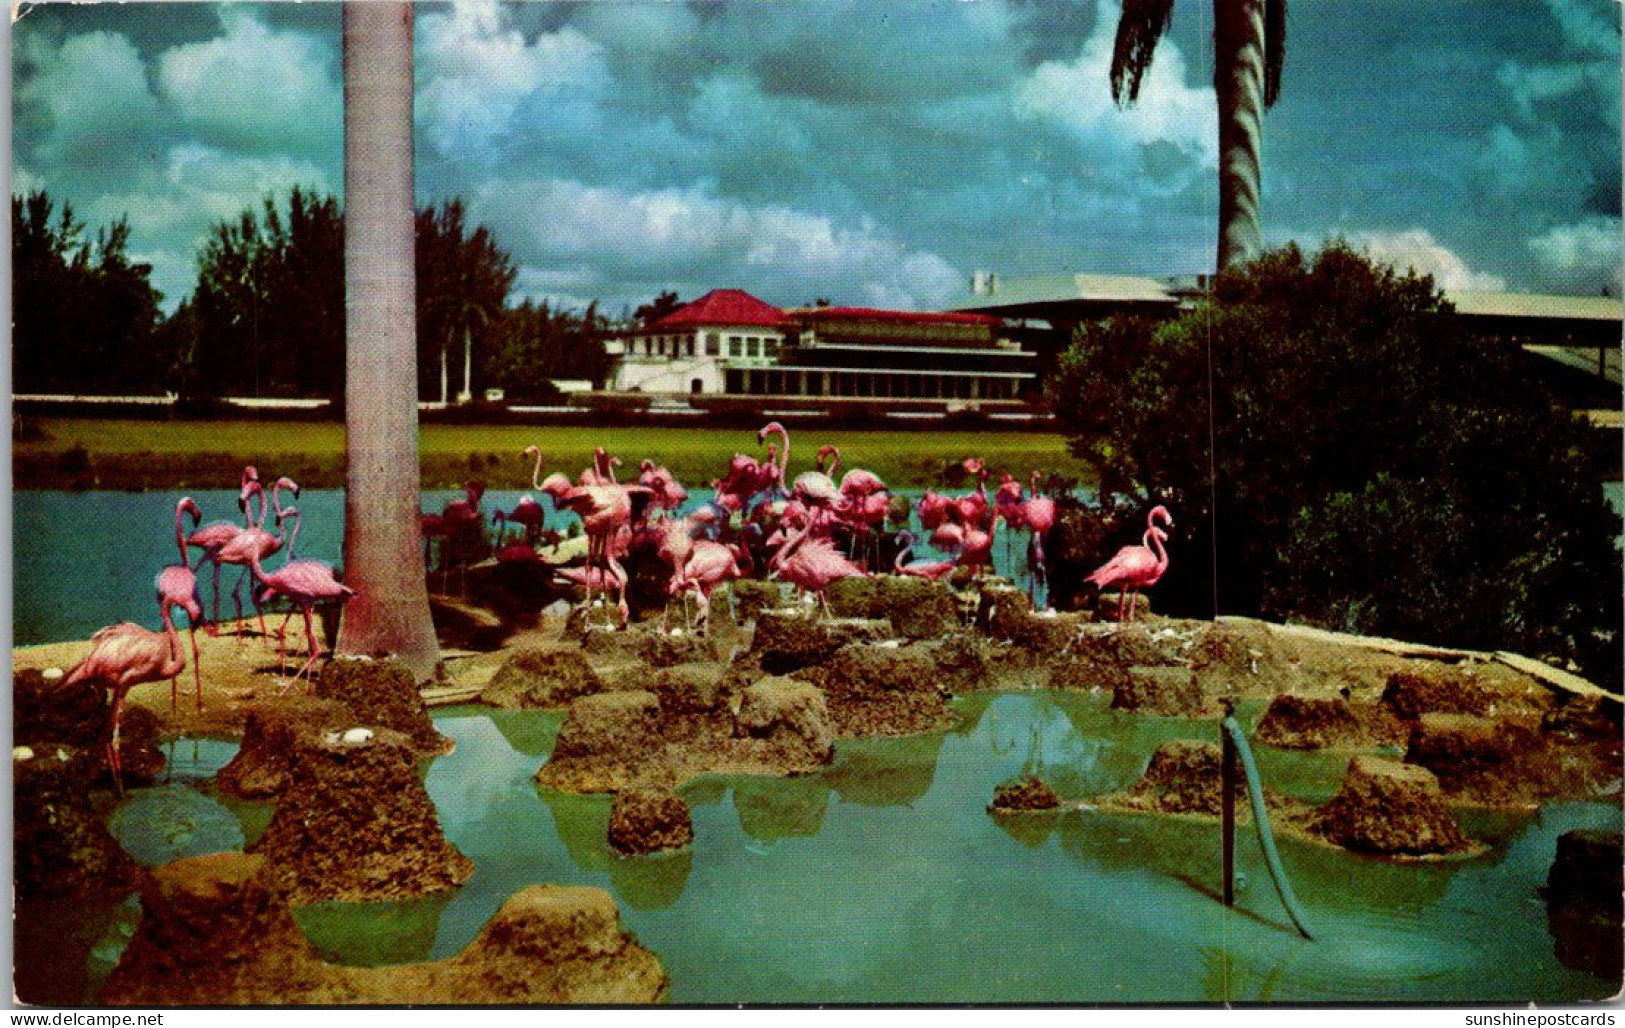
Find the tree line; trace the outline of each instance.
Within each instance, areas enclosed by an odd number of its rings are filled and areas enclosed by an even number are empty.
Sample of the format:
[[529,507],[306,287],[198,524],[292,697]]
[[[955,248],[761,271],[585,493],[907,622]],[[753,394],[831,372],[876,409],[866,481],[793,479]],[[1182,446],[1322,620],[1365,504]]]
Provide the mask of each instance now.
[[[199,252],[194,292],[166,317],[151,279],[152,267],[131,259],[127,217],[90,235],[68,201],[58,206],[45,190],[12,195],[13,265],[13,390],[18,393],[144,394],[169,391],[188,402],[231,396],[342,399],[345,329],[342,210],[336,198],[295,187],[280,204],[272,195],[231,221],[216,223]],[[509,304],[517,268],[487,227],[471,224],[460,199],[416,211],[418,394],[424,400],[456,400],[472,382],[474,399],[493,386],[519,401],[556,396],[552,378],[605,380],[611,366],[601,341],[616,326],[591,305],[581,312],[527,300]]]

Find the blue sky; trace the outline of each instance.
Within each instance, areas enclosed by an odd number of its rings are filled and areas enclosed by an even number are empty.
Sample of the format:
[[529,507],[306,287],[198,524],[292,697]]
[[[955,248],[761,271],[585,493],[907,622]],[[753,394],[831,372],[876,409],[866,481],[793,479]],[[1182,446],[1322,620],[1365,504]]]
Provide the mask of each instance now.
[[[579,307],[596,298],[613,313],[670,288],[687,300],[715,287],[741,287],[782,306],[824,297],[840,303],[929,309],[963,293],[972,269],[1018,275],[1081,272],[1165,275],[1211,270],[1216,205],[1208,0],[1180,0],[1137,108],[1124,112],[1110,105],[1106,65],[1118,10],[1109,0],[760,0],[751,3],[539,2],[417,5],[416,181],[420,204],[461,197],[518,264],[517,293]],[[1281,100],[1265,119],[1264,217],[1268,244],[1296,240],[1311,250],[1338,235],[1386,260],[1434,274],[1444,286],[1593,294],[1621,280],[1621,7],[1613,0],[1294,0]],[[95,227],[127,214],[136,256],[152,263],[168,309],[192,292],[198,250],[210,227],[297,185],[342,195],[340,7],[314,3],[25,5],[12,28],[13,192],[43,187]]]

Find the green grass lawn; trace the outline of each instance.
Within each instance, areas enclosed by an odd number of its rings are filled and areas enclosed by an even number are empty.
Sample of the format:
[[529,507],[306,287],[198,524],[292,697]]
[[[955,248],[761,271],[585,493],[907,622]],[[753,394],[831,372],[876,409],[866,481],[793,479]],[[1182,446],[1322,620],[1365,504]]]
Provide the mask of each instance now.
[[[217,421],[175,422],[38,418],[45,438],[14,441],[14,484],[18,488],[202,489],[235,487],[242,464],[256,463],[263,476],[288,475],[308,487],[335,487],[343,484],[344,427],[337,423]],[[472,476],[483,479],[490,488],[522,488],[530,483],[531,464],[520,454],[530,444],[542,448],[544,474],[557,470],[574,477],[590,463],[593,447],[601,445],[624,460],[622,478],[635,477],[638,461],[647,457],[666,466],[691,488],[721,475],[735,452],[762,458],[766,451],[751,430],[693,428],[424,425],[418,435],[424,488],[449,488]],[[981,456],[995,474],[1008,470],[1024,479],[1033,470],[1084,478],[1084,467],[1068,454],[1062,435],[1044,432],[951,430],[925,423],[918,428],[886,431],[812,428],[792,433],[791,475],[811,468],[817,448],[827,443],[841,448],[842,468],[866,467],[893,485],[920,487],[946,483],[948,470],[968,456]]]

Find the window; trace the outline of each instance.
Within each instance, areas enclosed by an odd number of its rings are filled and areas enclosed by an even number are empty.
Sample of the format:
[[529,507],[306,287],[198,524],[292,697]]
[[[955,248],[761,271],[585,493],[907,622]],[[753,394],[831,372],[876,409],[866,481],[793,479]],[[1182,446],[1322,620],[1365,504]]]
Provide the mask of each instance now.
[[728,356],[736,358],[742,356],[742,341],[741,337],[735,336],[729,336],[727,340],[728,346]]
[[755,358],[760,356],[760,345],[761,341],[759,337],[748,337],[746,341],[746,357]]
[[718,356],[720,351],[720,337],[715,333],[706,333],[704,338],[705,342],[705,356]]
[[694,336],[689,336],[684,338],[685,352],[686,356],[692,357],[695,356],[696,346],[696,342]]
[[770,337],[763,340],[763,356],[770,358],[776,358],[779,350],[779,339]]

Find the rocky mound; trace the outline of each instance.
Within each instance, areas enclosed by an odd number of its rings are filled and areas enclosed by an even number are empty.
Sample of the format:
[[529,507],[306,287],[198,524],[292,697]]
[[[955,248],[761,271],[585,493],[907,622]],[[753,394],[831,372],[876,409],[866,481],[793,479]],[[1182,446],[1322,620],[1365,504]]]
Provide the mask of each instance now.
[[1560,791],[1566,783],[1552,766],[1545,739],[1534,726],[1505,719],[1498,720],[1462,714],[1422,714],[1411,733],[1405,761],[1427,768],[1437,776],[1444,793],[1455,801],[1502,807],[1526,807]]
[[473,863],[445,840],[436,811],[418,774],[416,749],[405,735],[388,729],[330,733],[300,746],[291,764],[289,776],[265,834],[248,849],[267,858],[271,874],[293,903],[397,899],[434,893],[460,885],[473,873]]
[[930,656],[913,648],[863,644],[843,647],[822,667],[808,674],[826,693],[830,725],[838,737],[889,736],[912,734],[945,726],[949,721],[947,702],[949,691],[939,685]]
[[1307,830],[1350,850],[1389,856],[1415,856],[1463,853],[1478,848],[1465,837],[1446,806],[1437,778],[1424,768],[1360,754],[1351,760],[1339,794],[1310,817]]
[[[1107,798],[1101,804],[1166,813],[1194,813],[1218,817],[1222,811],[1221,783],[1222,751],[1219,743],[1204,741],[1174,740],[1161,744],[1153,755],[1142,778],[1125,794]],[[1237,795],[1238,819],[1244,811],[1245,782],[1238,782]]]
[[814,770],[832,759],[831,731],[823,691],[801,681],[771,676],[743,684],[752,675],[733,665],[725,670],[713,665],[682,665],[652,673],[649,690],[619,691],[584,697],[571,703],[550,759],[536,773],[536,781],[569,792],[617,791],[636,787],[670,788],[699,775],[714,772],[789,774]]
[[1625,921],[1625,883],[1622,879],[1622,833],[1579,829],[1562,834],[1557,841],[1556,855],[1543,891],[1547,904],[1549,929],[1555,940],[1557,957],[1563,963],[1605,979],[1617,993],[1625,966],[1625,956],[1622,952],[1622,925]]
[[[31,669],[14,673],[13,704],[13,745],[28,745],[43,749],[56,745],[70,747],[94,768],[92,782],[112,787],[111,777],[106,772],[105,750],[108,740],[109,707],[106,690],[95,682],[82,681],[65,687],[60,673],[49,677],[39,670]],[[161,723],[155,713],[126,700],[120,730],[121,780],[125,786],[151,784],[163,770],[166,761],[160,747]]]
[[1036,775],[1026,775],[1015,781],[1004,783],[997,787],[992,801],[987,809],[990,814],[1006,814],[1056,810],[1060,805],[1060,798],[1053,788]]
[[22,745],[13,748],[13,880],[19,898],[125,892],[140,880],[141,870],[113,838],[88,799],[91,782],[102,769],[101,760],[67,745],[40,743],[32,746]]
[[908,639],[932,639],[960,628],[959,603],[948,584],[915,577],[886,574],[865,578],[849,578],[833,583],[827,593],[831,613],[838,617],[883,620],[889,622],[895,634]]
[[1363,748],[1402,743],[1407,737],[1405,726],[1383,707],[1372,705],[1357,706],[1342,697],[1321,697],[1284,693],[1274,697],[1254,733],[1254,742],[1286,749]]
[[614,798],[607,835],[610,848],[618,854],[645,854],[682,848],[692,842],[693,832],[689,807],[675,792],[661,789],[630,789],[617,792]]
[[657,960],[620,928],[617,908],[607,893],[592,888],[530,887],[512,895],[460,955],[440,962],[368,968],[338,966],[322,961],[297,927],[265,859],[253,855],[224,853],[182,860],[157,869],[142,893],[143,919],[100,995],[104,1004],[141,1007],[274,1005],[493,1004],[642,1004],[662,1001],[668,981]]
[[1141,713],[1181,717],[1199,717],[1215,715],[1219,708],[1207,700],[1190,668],[1177,666],[1136,666],[1128,667],[1125,675],[1114,682],[1112,707]]
[[1489,712],[1494,697],[1475,679],[1454,666],[1432,665],[1396,671],[1390,675],[1381,700],[1401,718],[1415,720],[1426,714],[1450,714],[1483,715]]
[[752,643],[752,654],[766,673],[777,675],[825,663],[843,647],[853,643],[881,641],[890,635],[890,623],[874,620],[836,619],[810,615],[797,610],[761,611],[758,617]]
[[360,724],[383,726],[405,735],[419,752],[431,755],[449,754],[455,747],[454,741],[438,732],[429,717],[415,678],[405,663],[395,658],[336,657],[328,661],[316,682],[315,696],[347,704]]
[[513,650],[478,697],[480,702],[504,709],[528,709],[562,707],[578,697],[602,691],[604,683],[579,649],[556,647],[524,647]]
[[246,799],[261,799],[277,795],[287,784],[291,759],[304,746],[318,742],[327,732],[355,727],[357,721],[347,704],[334,700],[296,696],[281,700],[257,704],[249,709],[242,743],[233,758],[216,776],[216,785],[226,794]]

